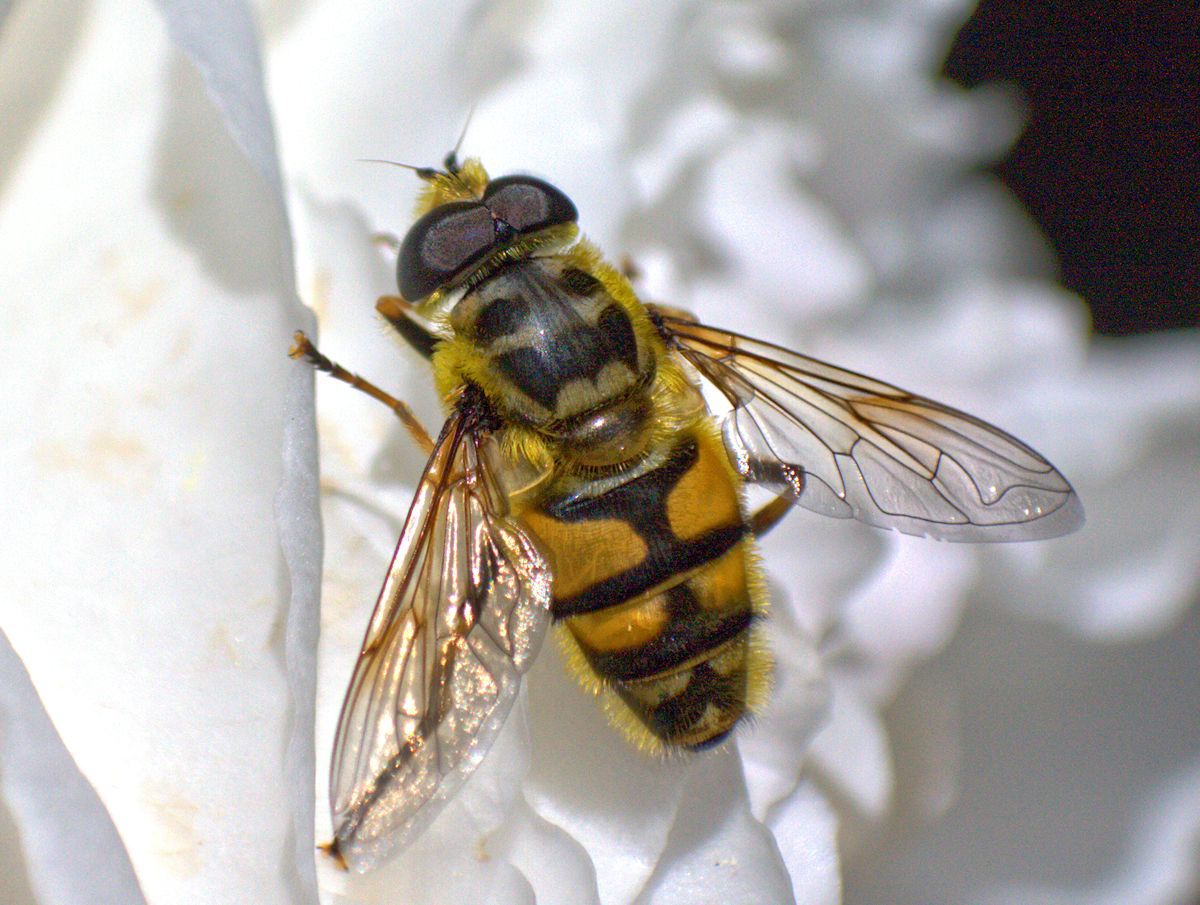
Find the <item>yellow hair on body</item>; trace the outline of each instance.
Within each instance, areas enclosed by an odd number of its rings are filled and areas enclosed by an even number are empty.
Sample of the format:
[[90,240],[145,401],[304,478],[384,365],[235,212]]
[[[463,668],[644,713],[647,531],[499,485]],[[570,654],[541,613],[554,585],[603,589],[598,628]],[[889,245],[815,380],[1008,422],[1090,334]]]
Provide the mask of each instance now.
[[414,220],[434,209],[449,202],[479,199],[490,180],[488,174],[478,158],[468,158],[455,173],[440,173],[427,180],[415,203],[414,210]]

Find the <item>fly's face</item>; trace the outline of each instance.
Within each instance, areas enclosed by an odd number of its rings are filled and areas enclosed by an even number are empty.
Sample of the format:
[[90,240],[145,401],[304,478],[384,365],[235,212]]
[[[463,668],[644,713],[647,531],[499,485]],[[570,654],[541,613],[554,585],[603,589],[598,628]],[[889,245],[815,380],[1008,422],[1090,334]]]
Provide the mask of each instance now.
[[573,203],[561,190],[536,177],[516,175],[490,180],[480,164],[472,160],[463,166],[430,176],[430,184],[417,207],[426,211],[409,230],[400,247],[397,265],[398,286],[403,297],[414,304],[486,273],[499,262],[526,254],[550,235],[574,236],[577,212]]

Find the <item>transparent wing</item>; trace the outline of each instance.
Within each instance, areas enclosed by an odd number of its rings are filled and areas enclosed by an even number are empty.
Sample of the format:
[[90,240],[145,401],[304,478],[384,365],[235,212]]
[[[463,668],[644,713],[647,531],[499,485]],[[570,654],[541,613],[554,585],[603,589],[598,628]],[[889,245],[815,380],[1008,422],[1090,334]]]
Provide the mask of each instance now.
[[330,794],[335,839],[329,848],[352,869],[363,871],[381,862],[423,828],[484,757],[514,701],[522,674],[529,668],[549,623],[550,575],[546,563],[529,538],[507,516],[506,498],[488,464],[495,455],[491,440],[475,429],[476,415],[462,407],[446,423],[423,474],[370,623],[341,712],[331,766]]
[[667,342],[730,401],[732,409],[723,416],[722,429],[731,459],[747,481],[772,487],[810,510],[837,517],[852,517],[873,525],[948,541],[1010,541],[1046,538],[1068,533],[1082,524],[1082,506],[1068,481],[1038,453],[999,429],[969,415],[879,381],[817,361],[772,344],[700,324],[661,309],[651,309]]

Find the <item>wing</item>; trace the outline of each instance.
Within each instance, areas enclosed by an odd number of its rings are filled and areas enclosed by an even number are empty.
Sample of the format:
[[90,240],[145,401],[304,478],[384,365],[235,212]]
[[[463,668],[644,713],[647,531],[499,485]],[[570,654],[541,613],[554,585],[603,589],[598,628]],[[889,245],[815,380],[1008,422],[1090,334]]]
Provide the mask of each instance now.
[[335,838],[330,851],[360,872],[381,862],[423,828],[481,761],[503,723],[549,623],[550,572],[531,540],[507,516],[507,500],[489,464],[496,453],[477,412],[465,403],[446,422],[420,482],[363,643],[339,719],[331,768],[330,793]]
[[1082,506],[1068,481],[1038,453],[999,429],[969,415],[879,381],[817,361],[772,344],[700,324],[658,308],[650,313],[668,344],[728,399],[732,407],[721,422],[730,458],[747,481],[772,487],[810,510],[837,517],[852,517],[873,525],[948,541],[1012,541],[1048,538],[1071,532],[1083,522]]

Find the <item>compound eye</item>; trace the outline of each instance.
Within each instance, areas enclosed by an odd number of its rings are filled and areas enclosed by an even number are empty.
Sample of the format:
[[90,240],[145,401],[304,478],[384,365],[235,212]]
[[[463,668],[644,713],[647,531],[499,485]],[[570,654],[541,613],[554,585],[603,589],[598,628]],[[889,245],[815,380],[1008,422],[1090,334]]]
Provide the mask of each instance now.
[[409,230],[400,247],[397,265],[398,286],[403,297],[410,301],[419,301],[452,280],[454,276],[486,255],[495,243],[495,231],[492,214],[486,207],[476,202],[452,202],[440,206],[421,217]]
[[519,232],[524,233],[577,220],[578,214],[573,202],[560,190],[545,181],[529,176],[507,176],[491,181],[484,192],[483,201],[494,217],[507,223]]

